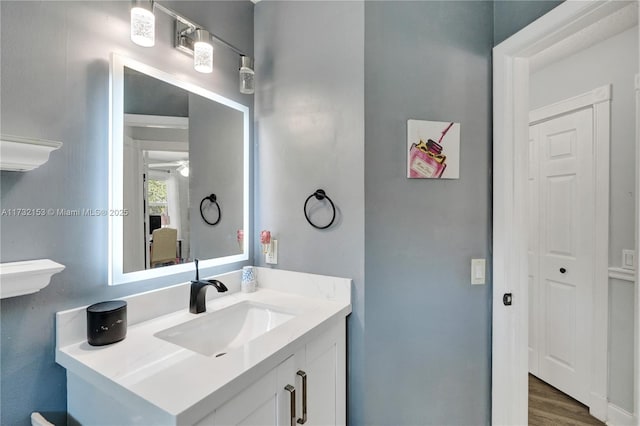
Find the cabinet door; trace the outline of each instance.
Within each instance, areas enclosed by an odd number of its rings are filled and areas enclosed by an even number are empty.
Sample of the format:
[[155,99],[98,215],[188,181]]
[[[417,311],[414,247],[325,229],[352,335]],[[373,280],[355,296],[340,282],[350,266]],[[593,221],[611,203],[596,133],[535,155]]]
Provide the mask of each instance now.
[[274,369],[255,383],[250,386],[216,409],[214,413],[198,423],[201,426],[208,425],[231,426],[241,425],[270,426],[277,426],[278,404],[276,389],[276,382],[277,378],[276,369]]
[[[346,424],[346,343],[345,322],[344,320],[296,352],[259,380],[216,409],[214,413],[199,422],[198,426],[210,425],[223,426],[235,425],[278,426],[326,426]],[[307,389],[306,395],[304,389],[305,376]],[[305,406],[307,415],[304,423]]]
[[[283,362],[277,368],[278,419],[277,425],[282,426],[291,426],[297,424],[297,420],[302,414],[301,408],[302,394],[302,386],[296,378],[296,372],[302,369],[304,365],[305,355],[304,347]],[[292,401],[292,394],[294,397]]]
[[[306,346],[306,361],[304,369],[307,379],[307,421],[306,425],[313,426],[342,425],[346,424],[346,377],[345,324],[342,322]],[[300,385],[301,377],[298,378]]]

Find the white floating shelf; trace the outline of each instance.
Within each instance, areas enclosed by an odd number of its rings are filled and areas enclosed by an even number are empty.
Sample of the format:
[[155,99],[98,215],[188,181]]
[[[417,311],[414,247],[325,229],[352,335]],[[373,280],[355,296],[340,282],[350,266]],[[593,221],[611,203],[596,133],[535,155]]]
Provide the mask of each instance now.
[[6,135],[0,135],[0,170],[15,171],[27,171],[35,169],[48,161],[50,152],[60,148],[62,146],[62,142]]
[[0,264],[0,298],[7,298],[21,295],[34,293],[47,286],[50,282],[51,276],[63,270],[65,266],[48,259],[42,259],[38,260],[34,260],[6,263]]

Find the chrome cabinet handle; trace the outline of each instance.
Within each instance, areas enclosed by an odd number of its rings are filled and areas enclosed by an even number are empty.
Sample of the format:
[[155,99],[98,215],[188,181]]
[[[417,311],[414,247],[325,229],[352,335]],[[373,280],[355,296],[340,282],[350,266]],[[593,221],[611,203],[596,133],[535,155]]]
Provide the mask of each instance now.
[[297,423],[301,425],[305,424],[307,421],[307,375],[305,371],[299,370],[296,374],[302,378],[302,418],[297,419]]
[[296,403],[295,393],[295,389],[292,385],[288,384],[287,384],[284,389],[290,393],[290,414],[291,420],[290,422],[291,426],[295,426],[296,424],[296,411],[295,407]]

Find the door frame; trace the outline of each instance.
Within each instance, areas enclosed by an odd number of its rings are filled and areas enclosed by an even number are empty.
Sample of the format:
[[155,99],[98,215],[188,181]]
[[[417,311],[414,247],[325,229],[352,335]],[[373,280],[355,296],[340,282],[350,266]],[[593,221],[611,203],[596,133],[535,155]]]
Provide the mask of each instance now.
[[[529,119],[529,60],[536,54],[627,6],[629,3],[613,0],[595,1],[566,1],[493,49],[493,264],[492,381],[492,425],[527,424],[528,408],[528,309],[526,195],[527,146]],[[639,362],[640,352],[640,295],[636,285],[635,310],[636,335],[635,349],[634,400],[635,424],[640,420]],[[603,382],[592,383],[592,389],[605,390],[593,405],[592,413],[606,416],[607,402],[606,375]],[[503,304],[504,293],[512,293],[513,304],[508,307]],[[640,220],[636,227],[636,251],[640,232]],[[640,154],[636,152],[636,173],[640,165]],[[602,365],[602,351],[598,352],[597,364]],[[600,319],[604,313],[600,309],[595,313]],[[637,206],[640,212],[640,203],[636,197]],[[609,322],[605,316],[604,325]]]
[[[639,72],[635,77],[636,111],[636,167],[635,172],[636,180],[635,195],[636,199],[635,212],[636,216],[635,239],[635,281],[634,285],[635,291],[635,331],[634,336],[635,342],[634,346],[635,350],[634,365],[634,405],[635,425],[640,426],[640,263],[637,256],[640,252],[640,117],[640,86],[640,63],[639,65]],[[639,12],[639,22],[640,20],[640,10]]]

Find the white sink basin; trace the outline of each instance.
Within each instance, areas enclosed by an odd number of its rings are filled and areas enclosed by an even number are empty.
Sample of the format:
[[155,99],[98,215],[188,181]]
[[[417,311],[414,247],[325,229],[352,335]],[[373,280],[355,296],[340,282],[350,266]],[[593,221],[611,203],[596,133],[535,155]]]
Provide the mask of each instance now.
[[233,349],[241,347],[246,343],[262,335],[295,317],[293,314],[273,307],[252,302],[242,302],[223,309],[209,313],[199,314],[200,317],[173,327],[157,332],[154,336],[187,349],[197,352],[206,356],[221,356]]

